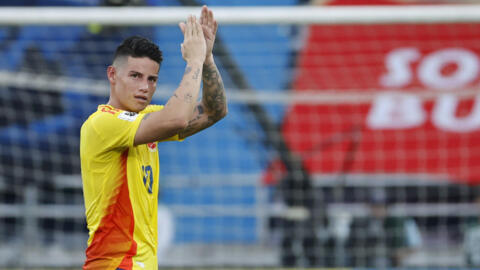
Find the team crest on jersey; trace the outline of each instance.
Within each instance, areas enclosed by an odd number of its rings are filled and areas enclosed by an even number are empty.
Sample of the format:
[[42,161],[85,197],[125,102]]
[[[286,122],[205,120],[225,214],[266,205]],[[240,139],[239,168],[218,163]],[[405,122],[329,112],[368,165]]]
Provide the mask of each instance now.
[[123,111],[123,112],[119,114],[118,118],[124,120],[132,122],[138,117],[138,114],[134,112]]
[[155,142],[151,143],[147,143],[147,148],[148,148],[150,152],[156,152],[157,148],[157,143]]

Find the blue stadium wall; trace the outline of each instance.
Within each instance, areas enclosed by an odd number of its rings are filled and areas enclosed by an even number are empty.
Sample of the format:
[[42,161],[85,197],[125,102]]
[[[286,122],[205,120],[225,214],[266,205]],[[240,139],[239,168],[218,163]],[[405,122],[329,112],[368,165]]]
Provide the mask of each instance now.
[[[61,93],[47,93],[56,105],[49,109],[41,108],[41,103],[35,103],[43,97],[35,90],[2,86],[1,111],[12,109],[20,111],[33,110],[35,117],[0,118],[0,159],[3,179],[11,179],[11,185],[33,184],[48,191],[53,174],[78,174],[80,169],[78,162],[78,141],[72,143],[72,138],[78,138],[81,124],[96,109],[97,105],[106,102],[105,98],[75,92],[68,89]],[[0,69],[11,70],[29,70],[33,72],[47,72],[64,76],[106,79],[105,72],[116,45],[124,38],[133,34],[144,35],[158,43],[164,54],[164,59],[159,76],[159,83],[174,90],[183,75],[184,65],[179,48],[182,36],[177,26],[133,27],[126,29],[103,29],[97,32],[82,26],[57,27],[39,26],[0,27]],[[254,207],[257,203],[255,196],[255,185],[243,186],[230,185],[228,178],[221,186],[173,188],[168,182],[171,176],[180,174],[194,179],[198,174],[261,174],[268,161],[267,147],[257,141],[253,141],[248,137],[262,135],[261,129],[245,106],[231,102],[228,117],[210,129],[191,137],[180,143],[166,143],[158,145],[160,153],[177,153],[178,157],[161,155],[161,202],[167,205],[221,205]],[[266,25],[256,26],[222,26],[218,33],[250,85],[257,91],[281,91],[289,87],[294,37],[291,27]],[[257,218],[226,216],[202,218],[194,216],[181,216],[175,220],[177,242],[232,242],[249,243],[257,241],[256,228]],[[0,6],[43,6],[68,5],[73,6],[86,5],[93,6],[100,5],[101,1],[84,1],[83,5],[75,1],[55,1],[51,0],[23,1],[1,1]],[[221,1],[198,1],[212,6],[219,5],[298,5],[299,1],[291,0]],[[213,149],[223,149],[231,155],[217,155],[202,159],[181,158],[190,155],[185,149],[197,153],[207,153]],[[263,106],[276,123],[283,118],[284,106]],[[148,5],[179,6],[179,1],[146,1]],[[227,90],[235,88],[225,69],[219,64],[220,70],[224,77]],[[200,234],[192,234],[191,227],[196,226],[206,228],[216,228],[215,232],[207,230]],[[50,157],[58,154],[68,157],[60,165]],[[244,194],[240,196],[223,196],[221,200],[214,200],[216,194]],[[240,225],[240,233],[231,234],[229,228]],[[217,132],[225,136],[220,139],[212,139]],[[53,203],[46,194],[43,199],[47,203]],[[46,172],[41,175],[30,175],[40,171]],[[98,46],[85,46],[90,41]],[[162,103],[166,100],[156,100],[155,103]],[[38,161],[38,152],[42,158]],[[11,156],[13,151],[18,154]]]

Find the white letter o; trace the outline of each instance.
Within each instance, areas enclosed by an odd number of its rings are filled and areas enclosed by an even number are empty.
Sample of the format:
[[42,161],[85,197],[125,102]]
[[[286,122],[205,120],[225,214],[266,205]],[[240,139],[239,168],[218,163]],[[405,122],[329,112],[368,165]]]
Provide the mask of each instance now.
[[[418,71],[420,81],[425,85],[432,88],[441,89],[449,89],[462,87],[473,81],[477,76],[479,69],[479,64],[478,57],[472,52],[465,49],[449,48],[450,49],[445,49],[434,52],[426,56],[420,64]],[[442,68],[449,63],[453,63],[457,64],[457,70],[453,73],[451,75],[445,76],[441,73]]]

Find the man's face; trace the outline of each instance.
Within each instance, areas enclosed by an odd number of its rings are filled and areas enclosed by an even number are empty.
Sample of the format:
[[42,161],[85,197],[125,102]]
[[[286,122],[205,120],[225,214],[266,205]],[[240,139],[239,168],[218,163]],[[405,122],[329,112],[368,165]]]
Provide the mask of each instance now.
[[111,86],[111,95],[109,104],[110,104],[119,109],[135,112],[138,112],[142,110],[149,104],[156,89],[156,85],[158,77],[159,64],[147,57],[136,58],[128,56],[116,60],[113,65],[108,70],[108,75]]

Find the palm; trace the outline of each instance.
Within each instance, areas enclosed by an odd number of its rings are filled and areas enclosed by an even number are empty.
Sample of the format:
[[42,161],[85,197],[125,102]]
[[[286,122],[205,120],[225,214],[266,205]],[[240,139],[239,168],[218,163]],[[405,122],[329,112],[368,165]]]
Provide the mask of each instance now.
[[215,41],[216,34],[218,26],[218,25],[213,16],[213,12],[210,10],[205,6],[203,6],[200,18],[200,23],[202,26],[203,31],[206,42],[206,48],[207,56],[209,56],[212,52]]
[[207,54],[212,52],[214,43],[215,41],[215,33],[213,29],[202,25],[203,30],[206,43]]

